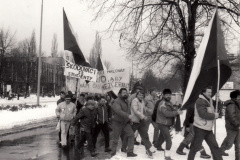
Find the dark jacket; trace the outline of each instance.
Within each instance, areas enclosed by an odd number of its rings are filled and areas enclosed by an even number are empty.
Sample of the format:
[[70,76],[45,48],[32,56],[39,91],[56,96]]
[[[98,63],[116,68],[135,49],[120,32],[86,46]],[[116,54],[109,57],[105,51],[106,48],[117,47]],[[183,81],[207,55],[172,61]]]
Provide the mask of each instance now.
[[119,98],[115,99],[112,107],[112,121],[116,121],[120,123],[127,124],[129,122],[130,108],[128,105],[127,101],[123,100],[122,98],[118,97]]
[[178,114],[178,113],[174,108],[171,102],[169,100],[169,102],[163,99],[159,104],[158,106],[157,113],[156,123],[163,124],[163,125],[172,126],[174,121],[174,116],[175,118]]
[[195,126],[204,130],[206,130],[211,131],[212,129],[215,118],[214,109],[212,101],[212,99],[209,99],[205,97],[205,96],[201,94],[197,100],[195,105],[194,116],[194,126]]
[[226,109],[225,116],[225,125],[226,129],[233,130],[238,130],[238,128],[240,124],[240,106],[238,101],[231,99],[233,100],[229,100],[225,102]]
[[81,104],[78,100],[77,103],[76,107],[77,111],[77,115],[81,109],[86,103],[86,102],[83,104]]
[[97,122],[100,124],[105,124],[103,123],[108,122],[109,116],[108,109],[109,108],[105,105],[102,106],[98,104],[98,106],[96,110],[97,110]]
[[95,128],[96,123],[96,119],[97,113],[96,109],[91,110],[87,107],[84,106],[74,118],[72,121],[72,124],[75,125],[76,125],[76,124],[80,118],[81,121],[80,126],[80,130],[83,131],[90,133],[92,133],[94,126]]

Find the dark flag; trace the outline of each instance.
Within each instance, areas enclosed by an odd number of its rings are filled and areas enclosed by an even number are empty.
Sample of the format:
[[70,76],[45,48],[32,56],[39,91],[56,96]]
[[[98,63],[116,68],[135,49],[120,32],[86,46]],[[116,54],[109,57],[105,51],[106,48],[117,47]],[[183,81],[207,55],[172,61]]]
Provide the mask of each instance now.
[[[217,91],[218,73],[219,68],[220,70],[220,81],[219,90],[225,84],[231,75],[231,70],[229,62],[227,56],[225,47],[223,34],[221,28],[220,21],[216,10],[204,35],[196,57],[195,58],[194,63],[188,83],[186,92],[184,96],[183,105],[182,109],[186,109],[190,106],[194,105],[202,89],[207,86],[213,86],[212,95],[213,97]],[[218,61],[219,59],[219,65],[220,67],[218,68]]]
[[90,64],[86,62],[86,60],[80,48],[79,47],[75,37],[72,32],[69,21],[68,20],[65,12],[63,8],[63,15],[64,31],[64,50],[67,50],[72,52],[74,58],[75,64],[76,64],[84,66],[90,67]]

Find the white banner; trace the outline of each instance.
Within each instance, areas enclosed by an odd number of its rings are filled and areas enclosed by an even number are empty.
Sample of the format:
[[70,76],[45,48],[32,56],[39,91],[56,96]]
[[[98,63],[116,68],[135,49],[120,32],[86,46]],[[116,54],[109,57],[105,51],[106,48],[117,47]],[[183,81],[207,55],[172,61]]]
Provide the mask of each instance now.
[[80,80],[80,92],[100,93],[105,93],[111,91],[111,90],[119,92],[118,91],[119,89],[124,87],[128,89],[129,87],[129,81],[130,79],[129,70],[125,69],[113,69],[115,70],[102,71],[98,72],[97,78],[96,82],[90,82],[87,84],[84,80]]
[[103,87],[102,89],[103,84],[101,80],[103,76],[104,78],[105,76],[103,71],[100,71],[99,73],[98,71],[97,78],[96,82],[92,82],[86,83],[86,81],[82,79],[80,79],[80,83],[79,92],[83,92],[96,93],[102,94],[104,93],[103,91]]
[[65,68],[64,75],[67,76],[75,78],[78,78],[90,81],[96,82],[97,70],[97,69],[92,68],[79,65],[73,63],[67,60],[65,60]]

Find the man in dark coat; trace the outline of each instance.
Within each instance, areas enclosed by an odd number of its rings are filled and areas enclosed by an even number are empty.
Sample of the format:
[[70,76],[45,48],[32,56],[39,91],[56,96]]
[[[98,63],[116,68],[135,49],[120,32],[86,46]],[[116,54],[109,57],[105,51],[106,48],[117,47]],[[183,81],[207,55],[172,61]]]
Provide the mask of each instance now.
[[231,99],[225,102],[226,109],[225,116],[225,124],[227,135],[222,144],[221,147],[222,152],[223,156],[228,156],[228,154],[224,151],[231,148],[234,143],[235,147],[235,159],[238,160],[240,159],[240,142],[239,135],[240,117],[240,105],[239,101],[240,97],[240,91],[238,90],[236,90],[230,93],[230,97]]
[[80,139],[76,147],[76,149],[82,153],[83,153],[84,142],[87,140],[88,144],[88,147],[90,151],[91,156],[93,157],[97,155],[94,150],[92,138],[92,134],[96,123],[96,119],[97,113],[95,109],[95,102],[93,99],[93,97],[87,97],[87,101],[86,106],[82,108],[72,121],[71,125],[76,125],[76,123],[80,120],[81,120],[80,127]]
[[97,113],[97,124],[94,130],[93,135],[93,141],[94,149],[96,146],[97,138],[99,134],[99,133],[102,129],[103,135],[104,133],[105,143],[105,152],[109,152],[112,150],[109,147],[109,130],[108,123],[110,116],[109,118],[108,108],[106,104],[106,101],[104,96],[101,96],[98,102],[97,109],[96,107]]
[[134,147],[134,133],[130,125],[132,116],[131,115],[130,110],[130,106],[128,106],[127,100],[128,96],[127,89],[125,88],[121,88],[119,91],[119,96],[116,100],[115,98],[112,108],[112,145],[111,147],[112,151],[111,155],[114,156],[116,153],[118,142],[120,136],[123,131],[124,131],[124,135],[127,136],[128,140],[127,157],[133,157],[137,156],[137,155],[133,153]]

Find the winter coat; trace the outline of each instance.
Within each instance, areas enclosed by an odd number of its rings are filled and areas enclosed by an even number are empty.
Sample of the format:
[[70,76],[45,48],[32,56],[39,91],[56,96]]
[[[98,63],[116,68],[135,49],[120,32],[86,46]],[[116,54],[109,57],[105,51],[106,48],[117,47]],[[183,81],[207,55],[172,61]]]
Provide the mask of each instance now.
[[225,125],[226,129],[233,130],[238,130],[238,128],[240,124],[240,106],[239,101],[231,99],[233,100],[229,100],[225,102],[226,109],[225,116]]
[[134,99],[136,98],[136,93],[133,94],[128,97],[128,100],[127,103],[128,101],[128,105],[130,108],[133,100]]
[[74,118],[71,123],[73,124],[71,125],[76,125],[76,124],[79,120],[80,119],[81,121],[80,126],[80,130],[83,131],[90,133],[92,133],[94,126],[95,128],[96,122],[97,112],[95,108],[91,110],[92,109],[90,109],[86,106],[84,106]]
[[140,123],[140,119],[141,120],[146,116],[144,115],[145,109],[145,103],[143,99],[141,103],[138,98],[134,98],[136,99],[133,99],[131,108],[132,122],[136,123]]
[[146,111],[145,115],[148,117],[151,117],[153,113],[154,108],[156,103],[159,99],[157,97],[154,99],[149,93],[149,95],[145,97],[146,107]]
[[102,106],[98,104],[98,107],[96,108],[97,112],[97,122],[100,124],[105,124],[103,123],[108,122],[109,116],[108,109],[109,108],[105,105]]
[[206,130],[211,131],[213,126],[215,117],[213,103],[212,104],[212,99],[208,99],[202,95],[199,95],[199,97],[196,102],[195,106],[194,115],[194,126],[195,126],[204,130]]
[[67,105],[65,101],[63,102],[62,102],[59,104],[58,105],[56,109],[56,115],[61,118],[59,119],[62,121],[71,121],[76,114],[76,108],[75,104],[71,102],[68,104]]
[[159,104],[158,106],[157,113],[156,123],[163,124],[163,125],[172,126],[174,121],[174,116],[175,118],[178,114],[178,113],[174,108],[171,102],[169,101],[167,101],[163,99]]
[[127,124],[129,122],[130,108],[128,105],[128,104],[125,100],[120,97],[119,96],[116,100],[115,98],[112,108],[112,121],[116,121],[123,124]]

